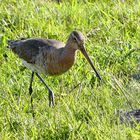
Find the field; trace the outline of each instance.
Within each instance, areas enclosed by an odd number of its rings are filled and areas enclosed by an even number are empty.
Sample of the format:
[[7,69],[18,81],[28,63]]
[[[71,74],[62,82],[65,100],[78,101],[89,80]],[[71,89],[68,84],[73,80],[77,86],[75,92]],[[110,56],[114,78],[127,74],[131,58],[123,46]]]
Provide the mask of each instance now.
[[[23,139],[28,140],[84,140],[140,140],[140,123],[133,126],[120,122],[118,110],[128,111],[140,108],[140,0],[103,0],[97,1],[89,0],[62,0],[62,2],[42,0],[0,0],[0,140],[19,140]],[[32,116],[32,109],[30,103],[30,96],[28,90],[31,75],[31,71],[23,67],[21,60],[6,47],[8,40],[30,37],[39,37],[57,39],[66,42],[69,35],[74,30],[79,30],[85,35],[86,39],[85,47],[94,64],[100,73],[102,79],[102,83],[97,79],[94,72],[82,54],[78,51],[75,63],[71,69],[64,74],[59,76],[48,76],[42,75],[46,82],[54,90],[56,103],[55,107],[48,107],[48,92],[36,76],[33,85],[33,101],[35,117]]]

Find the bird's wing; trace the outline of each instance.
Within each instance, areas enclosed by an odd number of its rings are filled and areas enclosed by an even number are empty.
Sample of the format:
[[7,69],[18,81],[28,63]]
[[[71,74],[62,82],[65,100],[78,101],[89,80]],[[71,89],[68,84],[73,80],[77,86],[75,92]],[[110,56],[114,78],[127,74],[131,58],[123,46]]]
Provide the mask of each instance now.
[[13,41],[9,41],[8,43],[8,47],[21,58],[29,63],[35,63],[35,58],[39,53],[39,49],[43,47],[45,47],[45,49],[54,49],[54,48],[58,49],[64,47],[65,45],[64,43],[56,40],[46,39],[35,38],[33,39],[25,39]]

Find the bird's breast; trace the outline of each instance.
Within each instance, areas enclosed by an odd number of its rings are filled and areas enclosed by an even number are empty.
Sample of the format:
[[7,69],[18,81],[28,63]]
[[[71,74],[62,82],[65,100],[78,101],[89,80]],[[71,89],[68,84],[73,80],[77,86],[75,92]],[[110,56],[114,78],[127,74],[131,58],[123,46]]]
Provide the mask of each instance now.
[[58,75],[62,74],[70,69],[74,63],[74,57],[66,57],[68,58],[59,59],[59,58],[55,60],[56,59],[52,59],[52,61],[49,61],[47,65],[47,70],[49,75]]
[[55,53],[50,51],[48,54],[48,52],[44,52],[39,54],[34,65],[35,66],[34,71],[36,71],[40,73],[43,73],[49,75],[58,75],[62,74],[71,68],[74,63],[75,59],[74,54],[71,53],[69,54],[60,55],[60,53]]

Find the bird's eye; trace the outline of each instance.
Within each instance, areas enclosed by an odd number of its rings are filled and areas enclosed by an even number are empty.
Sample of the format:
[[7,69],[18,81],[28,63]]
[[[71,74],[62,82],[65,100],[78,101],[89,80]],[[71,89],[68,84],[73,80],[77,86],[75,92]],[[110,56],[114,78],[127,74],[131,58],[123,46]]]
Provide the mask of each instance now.
[[72,38],[75,40],[73,41],[77,41],[76,37]]

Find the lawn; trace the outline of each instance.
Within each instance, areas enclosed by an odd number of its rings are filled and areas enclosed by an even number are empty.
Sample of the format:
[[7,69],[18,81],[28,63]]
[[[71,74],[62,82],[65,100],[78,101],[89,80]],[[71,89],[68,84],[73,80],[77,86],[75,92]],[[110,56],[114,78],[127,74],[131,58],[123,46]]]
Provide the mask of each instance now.
[[[61,2],[48,0],[0,0],[0,140],[19,140],[23,139],[28,140],[99,140],[140,140],[140,123],[133,126],[120,122],[118,110],[127,111],[140,108],[140,1],[138,0],[78,0],[62,0]],[[78,50],[75,63],[71,69],[62,75],[58,76],[50,76],[42,75],[46,82],[54,91],[56,104],[53,108],[48,106],[48,92],[36,76],[33,85],[33,101],[35,116],[33,119],[29,93],[28,89],[31,75],[31,71],[23,68],[22,61],[6,47],[8,40],[23,38],[38,37],[56,39],[66,43],[69,35],[73,30],[79,30],[85,35],[86,39],[85,47],[94,64],[100,73],[102,80],[100,83],[92,69],[82,54]]]

